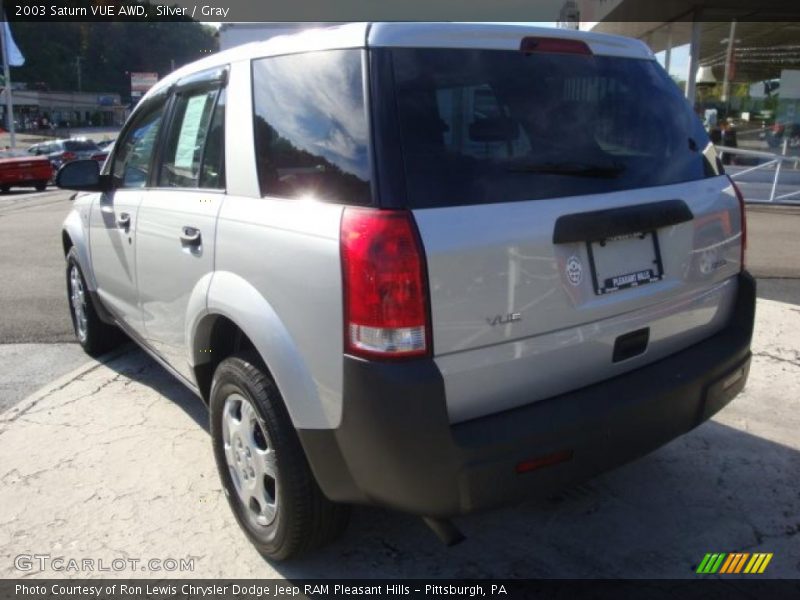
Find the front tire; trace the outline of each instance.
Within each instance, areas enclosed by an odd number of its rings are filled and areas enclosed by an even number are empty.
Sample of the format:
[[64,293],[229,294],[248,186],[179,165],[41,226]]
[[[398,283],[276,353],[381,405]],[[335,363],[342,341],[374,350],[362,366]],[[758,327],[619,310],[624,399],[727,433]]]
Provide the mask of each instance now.
[[258,551],[268,559],[281,560],[296,557],[331,541],[340,535],[346,526],[349,516],[349,507],[331,502],[323,494],[312,473],[279,391],[256,354],[248,353],[223,360],[215,371],[210,396],[210,426],[215,459],[222,484],[232,510],[239,524]]
[[77,251],[73,246],[66,255],[67,264],[66,273],[68,298],[73,328],[77,340],[87,354],[95,357],[111,349],[121,341],[121,333],[116,327],[106,324],[99,318],[86,284],[82,271],[77,259]]
[[36,191],[45,191],[47,187],[47,181],[41,181],[36,183],[35,184],[34,186]]

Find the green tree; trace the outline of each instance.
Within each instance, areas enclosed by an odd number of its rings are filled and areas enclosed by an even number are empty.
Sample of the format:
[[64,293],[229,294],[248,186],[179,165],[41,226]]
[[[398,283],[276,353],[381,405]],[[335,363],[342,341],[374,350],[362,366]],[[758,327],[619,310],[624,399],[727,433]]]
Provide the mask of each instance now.
[[81,58],[81,87],[83,91],[119,93],[126,100],[130,95],[130,72],[157,72],[161,78],[171,71],[173,61],[176,68],[205,56],[219,48],[215,29],[190,20],[183,19],[169,22],[131,22],[115,21],[66,23],[16,22],[12,24],[15,39],[26,59],[25,66],[12,69],[12,80],[33,84],[42,83],[52,91],[76,91],[78,84],[76,59]]

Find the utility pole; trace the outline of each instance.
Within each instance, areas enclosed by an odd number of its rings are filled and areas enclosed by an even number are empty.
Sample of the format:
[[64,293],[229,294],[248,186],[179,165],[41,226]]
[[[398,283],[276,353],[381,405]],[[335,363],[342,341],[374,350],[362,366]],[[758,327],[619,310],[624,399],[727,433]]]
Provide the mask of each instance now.
[[722,94],[721,97],[722,102],[727,104],[729,100],[730,84],[730,78],[734,52],[734,48],[736,27],[736,20],[732,19],[730,27],[730,33],[727,42],[727,48],[724,73]]
[[77,88],[78,92],[82,92],[81,65],[81,58],[79,55],[76,59],[77,81]]
[[694,108],[696,101],[696,79],[699,66],[699,55],[702,27],[701,14],[698,9],[693,14],[688,68],[686,90],[686,97]]
[[13,105],[9,64],[8,55],[8,45],[5,32],[5,15],[3,11],[1,14],[3,21],[0,25],[0,44],[2,51],[3,70],[5,81],[6,116],[7,124],[7,129],[10,134],[10,145],[13,150],[16,145],[15,127],[13,113]]

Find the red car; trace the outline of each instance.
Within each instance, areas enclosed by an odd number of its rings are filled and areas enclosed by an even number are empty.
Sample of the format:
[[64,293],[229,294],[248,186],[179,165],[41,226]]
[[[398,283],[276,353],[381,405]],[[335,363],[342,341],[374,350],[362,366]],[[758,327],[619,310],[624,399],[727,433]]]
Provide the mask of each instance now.
[[20,157],[0,157],[0,192],[7,193],[11,187],[33,187],[39,191],[44,191],[53,174],[52,167],[47,157],[22,156]]

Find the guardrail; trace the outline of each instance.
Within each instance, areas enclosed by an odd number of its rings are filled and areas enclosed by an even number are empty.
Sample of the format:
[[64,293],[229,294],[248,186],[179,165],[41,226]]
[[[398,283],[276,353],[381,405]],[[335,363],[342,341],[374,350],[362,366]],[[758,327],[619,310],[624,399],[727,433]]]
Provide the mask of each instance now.
[[[800,202],[800,189],[792,192],[780,195],[776,195],[782,167],[785,163],[793,163],[795,170],[800,166],[800,156],[789,156],[754,150],[748,150],[717,145],[715,147],[721,159],[725,154],[729,154],[762,159],[766,161],[753,167],[729,175],[735,180],[746,174],[760,169],[765,170],[770,170],[774,165],[774,176],[768,202],[774,202],[778,201],[789,202]],[[784,144],[784,152],[786,149]],[[797,197],[796,201],[793,197]]]

